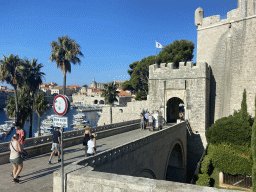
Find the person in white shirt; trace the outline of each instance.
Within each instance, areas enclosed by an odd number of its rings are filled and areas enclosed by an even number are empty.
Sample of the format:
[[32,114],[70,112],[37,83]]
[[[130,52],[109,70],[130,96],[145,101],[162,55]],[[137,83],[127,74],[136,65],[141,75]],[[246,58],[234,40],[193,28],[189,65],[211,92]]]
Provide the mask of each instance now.
[[15,183],[19,183],[19,175],[23,167],[23,159],[20,157],[19,152],[23,152],[23,148],[22,150],[19,140],[18,142],[19,136],[18,134],[14,134],[10,143],[9,147],[11,151],[10,156],[10,162],[12,163],[13,167],[13,182]]
[[96,154],[95,148],[95,144],[93,140],[94,136],[92,135],[91,134],[90,139],[88,142],[88,146],[87,155],[86,156],[88,157],[93,155]]
[[153,114],[154,120],[154,127],[157,128],[158,128],[158,111],[157,111]]

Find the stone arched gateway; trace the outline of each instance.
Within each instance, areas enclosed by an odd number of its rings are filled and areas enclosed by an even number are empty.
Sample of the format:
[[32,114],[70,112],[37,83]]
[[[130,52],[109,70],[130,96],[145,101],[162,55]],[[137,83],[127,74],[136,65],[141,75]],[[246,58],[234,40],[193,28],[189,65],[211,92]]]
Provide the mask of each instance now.
[[182,182],[186,182],[186,162],[184,153],[184,149],[181,141],[179,140],[175,142],[174,142],[169,153],[168,158],[166,164],[166,168],[165,179],[169,181]]
[[176,123],[178,118],[179,119],[180,119],[180,115],[181,113],[184,119],[185,114],[185,110],[184,101],[179,98],[175,97],[172,98],[167,101],[166,115],[166,119],[167,123],[172,123],[172,122]]
[[94,100],[94,104],[98,104],[98,100]]

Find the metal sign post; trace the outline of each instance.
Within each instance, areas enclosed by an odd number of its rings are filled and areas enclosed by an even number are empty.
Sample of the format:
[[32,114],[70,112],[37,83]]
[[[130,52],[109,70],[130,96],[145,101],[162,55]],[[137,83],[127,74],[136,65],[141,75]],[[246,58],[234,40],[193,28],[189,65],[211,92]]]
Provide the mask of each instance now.
[[62,192],[64,192],[65,191],[64,186],[64,158],[63,143],[63,127],[61,127],[61,168],[62,172],[61,170],[62,176],[61,175],[62,180],[61,178],[62,182]]
[[[66,117],[54,117],[53,123],[54,121],[54,126],[61,127],[61,182],[62,186],[61,187],[63,192],[65,191],[64,180],[64,160],[63,141],[63,133],[64,127],[68,127],[68,118]],[[53,107],[54,111],[57,115],[62,116],[68,113],[70,106],[68,97],[64,95],[57,95],[54,99],[53,103]]]

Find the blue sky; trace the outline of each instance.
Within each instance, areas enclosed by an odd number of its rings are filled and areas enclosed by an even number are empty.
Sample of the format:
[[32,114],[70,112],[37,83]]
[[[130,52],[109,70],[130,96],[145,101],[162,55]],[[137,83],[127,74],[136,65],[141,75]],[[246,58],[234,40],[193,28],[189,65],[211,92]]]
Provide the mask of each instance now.
[[[67,75],[67,85],[80,85],[89,84],[94,77],[97,82],[107,82],[115,80],[129,80],[127,72],[130,64],[151,55],[155,55],[155,39],[163,45],[171,44],[174,40],[186,39],[192,41],[196,44],[197,40],[197,32],[194,23],[194,12],[199,7],[203,8],[205,17],[215,15],[219,15],[224,19],[228,11],[237,8],[237,0],[216,0],[212,1],[198,0],[181,0],[177,1],[163,0],[51,0],[0,0],[1,23],[0,30],[0,59],[2,59],[2,55],[8,56],[10,54],[19,55],[20,59],[26,57],[30,59],[37,58],[39,63],[44,65],[43,72],[46,74],[44,82],[55,82],[59,85],[63,85],[63,76],[61,70],[56,68],[56,63],[49,61],[51,49],[50,44],[51,41],[56,41],[59,36],[67,35],[81,46],[81,50],[84,55],[81,65],[72,65],[72,72]],[[195,48],[193,61],[196,62],[196,50]]]

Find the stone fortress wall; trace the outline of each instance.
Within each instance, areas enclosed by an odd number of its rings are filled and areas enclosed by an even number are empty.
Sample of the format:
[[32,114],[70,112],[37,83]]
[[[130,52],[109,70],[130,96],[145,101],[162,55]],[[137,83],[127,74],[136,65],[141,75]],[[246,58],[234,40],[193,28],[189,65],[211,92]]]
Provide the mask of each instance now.
[[[140,114],[144,111],[148,110],[148,101],[146,100],[144,101],[138,101],[128,102],[126,106],[122,107],[118,106],[114,107],[112,107],[112,123],[123,122],[140,118]],[[110,124],[110,107],[108,106],[104,106],[102,109],[102,113],[97,125],[100,126]]]
[[219,15],[212,16],[204,18],[202,8],[198,8],[195,13],[195,23],[198,27],[197,52],[197,62],[206,62],[210,66],[212,71],[211,78],[211,84],[210,111],[211,123],[222,117],[227,116],[240,109],[241,105],[243,90],[246,89],[247,93],[247,100],[248,112],[254,117],[254,102],[256,86],[256,70],[255,66],[256,60],[255,54],[256,50],[256,2],[253,0],[238,0],[238,8],[230,11],[227,14],[227,18],[221,20]]
[[155,64],[149,66],[149,91],[148,100],[149,108],[153,110],[160,110],[166,120],[168,120],[167,115],[167,104],[168,100],[175,97],[180,99],[183,101],[185,108],[185,118],[189,120],[193,132],[200,134],[200,136],[204,146],[206,146],[205,130],[209,127],[209,115],[210,75],[210,69],[206,63],[198,63],[195,67],[192,62],[187,62],[185,66],[185,62],[179,62],[179,69],[174,69],[174,64],[172,63],[167,64],[163,63],[159,66]]

